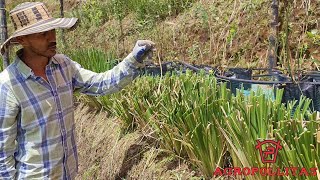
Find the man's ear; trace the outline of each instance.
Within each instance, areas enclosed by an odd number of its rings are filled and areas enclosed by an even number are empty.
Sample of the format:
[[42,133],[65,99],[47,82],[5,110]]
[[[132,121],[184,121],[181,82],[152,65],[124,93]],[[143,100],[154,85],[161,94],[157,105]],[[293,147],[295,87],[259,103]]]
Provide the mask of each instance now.
[[16,40],[20,45],[25,46],[27,45],[27,41],[25,36],[19,36],[21,37],[16,37]]

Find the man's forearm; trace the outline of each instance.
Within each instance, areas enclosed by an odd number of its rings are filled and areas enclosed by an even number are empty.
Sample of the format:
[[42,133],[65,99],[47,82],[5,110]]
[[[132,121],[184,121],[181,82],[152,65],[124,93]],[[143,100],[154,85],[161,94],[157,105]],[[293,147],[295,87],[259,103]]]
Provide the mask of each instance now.
[[127,85],[132,82],[132,81],[138,74],[138,68],[142,66],[142,64],[136,61],[132,55],[133,54],[129,54],[125,59],[112,69],[103,73],[95,73],[91,71],[84,69],[80,67],[76,67],[77,71],[75,85],[76,88],[79,88],[80,92],[91,95],[103,95],[112,93],[116,92],[120,90]]

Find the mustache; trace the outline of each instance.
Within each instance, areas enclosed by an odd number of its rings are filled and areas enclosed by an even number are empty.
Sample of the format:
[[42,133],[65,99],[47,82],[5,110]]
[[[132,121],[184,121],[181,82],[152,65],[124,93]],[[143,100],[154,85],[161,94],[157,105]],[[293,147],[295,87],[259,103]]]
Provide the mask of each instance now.
[[55,47],[57,43],[55,42],[51,42],[51,44],[50,42],[48,47]]

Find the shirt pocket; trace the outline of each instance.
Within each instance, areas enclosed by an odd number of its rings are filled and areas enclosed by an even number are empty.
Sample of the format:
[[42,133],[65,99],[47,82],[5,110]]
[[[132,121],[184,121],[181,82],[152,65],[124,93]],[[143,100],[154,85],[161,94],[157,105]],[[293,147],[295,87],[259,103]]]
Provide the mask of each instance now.
[[56,83],[57,90],[59,94],[63,94],[68,93],[70,95],[72,95],[72,81],[71,79],[69,80],[66,75],[65,76],[63,71],[55,71],[55,75]]
[[64,84],[60,84],[60,86],[57,86],[57,88],[59,99],[61,103],[62,107],[62,109],[65,109],[71,106],[73,106],[73,97],[72,84],[70,83],[66,83]]
[[67,81],[65,84],[61,84],[57,86],[57,90],[59,94],[59,95],[66,94],[71,95],[73,94],[72,89],[72,84],[71,82],[67,83]]

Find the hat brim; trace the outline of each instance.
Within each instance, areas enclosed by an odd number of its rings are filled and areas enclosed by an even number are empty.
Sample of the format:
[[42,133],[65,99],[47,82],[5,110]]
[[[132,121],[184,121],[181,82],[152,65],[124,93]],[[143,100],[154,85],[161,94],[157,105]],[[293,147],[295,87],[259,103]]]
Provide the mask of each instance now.
[[5,51],[8,46],[14,44],[18,44],[18,41],[17,43],[16,38],[22,36],[27,35],[44,32],[60,28],[64,29],[68,29],[73,28],[76,24],[78,20],[78,18],[54,18],[46,20],[45,20],[37,22],[38,23],[31,25],[33,26],[26,27],[26,28],[16,32],[5,41],[1,46],[1,54],[4,54]]

